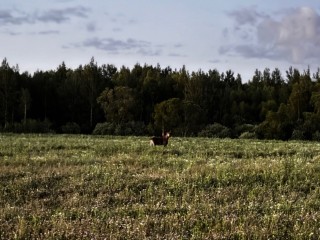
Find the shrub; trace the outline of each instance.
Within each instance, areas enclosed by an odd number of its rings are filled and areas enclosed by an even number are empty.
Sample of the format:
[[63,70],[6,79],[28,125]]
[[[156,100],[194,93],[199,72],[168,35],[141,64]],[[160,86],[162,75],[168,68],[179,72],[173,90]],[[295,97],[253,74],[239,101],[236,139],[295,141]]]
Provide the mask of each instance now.
[[96,135],[113,135],[115,130],[115,124],[108,122],[104,122],[106,123],[98,123],[93,131],[93,134]]
[[126,123],[121,124],[117,124],[109,122],[102,123],[98,123],[93,131],[93,134],[96,135],[144,135],[146,132],[146,127],[144,123],[140,122],[131,121]]
[[68,123],[61,127],[62,131],[62,133],[75,134],[79,134],[81,131],[80,127],[77,123],[73,122],[68,122]]
[[218,138],[228,138],[232,137],[232,133],[230,129],[226,127],[220,131],[217,135]]
[[296,129],[294,130],[293,130],[291,138],[293,140],[303,140],[305,139],[304,132],[302,130],[298,130]]
[[44,121],[40,121],[33,119],[27,119],[26,123],[20,122],[16,122],[3,129],[4,132],[25,133],[52,133],[53,131],[51,128],[51,123],[49,120],[45,119]]
[[247,132],[249,133],[253,133],[255,130],[256,126],[252,124],[241,124],[243,125],[239,125],[235,127],[235,134],[240,137],[243,133]]
[[119,136],[124,135],[124,133],[123,126],[119,124],[118,123],[115,127],[114,131],[114,135],[118,135]]
[[243,132],[239,137],[239,139],[256,139],[257,137],[257,135],[253,132]]
[[201,131],[198,134],[198,136],[203,137],[222,138],[227,138],[232,136],[231,130],[225,126],[222,126],[224,125],[217,123],[213,123],[215,124],[208,125]]
[[134,135],[139,135],[139,136],[147,134],[146,133],[147,129],[144,123],[139,121],[135,122],[137,121],[132,121],[127,123],[127,131],[124,131]]
[[312,140],[316,141],[320,141],[320,132],[318,131],[316,131],[316,132],[312,134]]

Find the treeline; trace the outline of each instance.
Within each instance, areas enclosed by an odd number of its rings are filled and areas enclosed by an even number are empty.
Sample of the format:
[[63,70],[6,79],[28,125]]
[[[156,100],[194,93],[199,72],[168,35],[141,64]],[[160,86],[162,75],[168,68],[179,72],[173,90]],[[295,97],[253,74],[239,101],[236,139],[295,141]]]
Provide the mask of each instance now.
[[271,70],[267,68],[262,71],[256,69],[250,81],[243,83],[240,75],[230,70],[222,73],[216,70],[189,72],[183,67],[177,70],[166,67],[136,64],[131,70],[124,66],[118,69],[113,65],[105,64],[98,66],[93,57],[88,64],[71,70],[63,63],[54,70],[46,71],[38,71],[31,75],[27,72],[19,73],[19,66],[10,66],[7,59],[3,59],[0,69],[0,131],[5,132],[41,132],[134,135],[159,134],[163,129],[172,131],[174,135],[185,136],[229,137],[273,139],[306,139],[320,140],[320,70],[312,74],[309,69],[302,72],[290,67],[283,76],[279,69]]

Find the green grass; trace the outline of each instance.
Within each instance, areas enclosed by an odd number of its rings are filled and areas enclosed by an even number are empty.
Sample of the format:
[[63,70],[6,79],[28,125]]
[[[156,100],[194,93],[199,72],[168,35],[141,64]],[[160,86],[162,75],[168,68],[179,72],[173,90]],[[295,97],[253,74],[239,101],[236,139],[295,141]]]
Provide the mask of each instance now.
[[320,235],[320,144],[315,142],[292,142],[245,140],[228,140],[197,138],[172,138],[167,147],[149,147],[147,137],[106,137],[59,135],[0,135],[0,239],[318,239]]

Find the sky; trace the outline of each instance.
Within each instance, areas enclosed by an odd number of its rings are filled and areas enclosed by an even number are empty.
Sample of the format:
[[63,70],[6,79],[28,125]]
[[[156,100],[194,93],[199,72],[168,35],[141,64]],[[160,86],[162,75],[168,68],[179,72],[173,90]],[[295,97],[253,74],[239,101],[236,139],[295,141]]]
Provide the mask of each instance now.
[[27,71],[32,74],[36,71],[55,70],[63,61],[68,68],[74,69],[82,65],[88,64],[93,56],[98,65],[112,64],[119,68],[123,66],[131,68],[136,64],[159,65],[163,68],[168,66],[175,70],[185,66],[188,71],[205,71],[216,69],[220,72],[231,70],[236,74],[240,74],[244,83],[251,79],[256,69],[262,71],[266,68],[273,70],[277,68],[281,70],[283,77],[290,66],[302,71],[310,68],[313,73],[320,65],[320,0],[281,0],[275,1],[253,0],[139,0],[46,0],[2,0],[0,7],[0,59],[6,58],[11,66],[19,66],[20,72]]

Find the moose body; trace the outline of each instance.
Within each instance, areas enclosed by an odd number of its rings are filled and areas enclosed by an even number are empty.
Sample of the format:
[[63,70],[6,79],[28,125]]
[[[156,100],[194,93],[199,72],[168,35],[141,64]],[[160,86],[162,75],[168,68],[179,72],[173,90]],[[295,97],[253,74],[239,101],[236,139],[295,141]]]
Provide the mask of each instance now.
[[169,138],[170,138],[170,134],[168,131],[167,133],[163,133],[161,137],[159,136],[160,137],[156,136],[153,136],[150,140],[150,146],[160,145],[167,146]]

